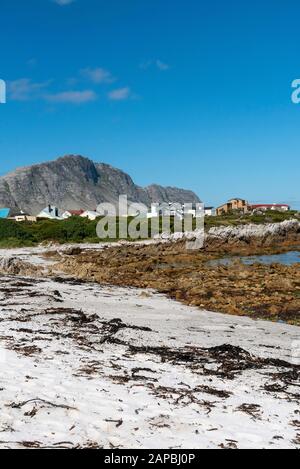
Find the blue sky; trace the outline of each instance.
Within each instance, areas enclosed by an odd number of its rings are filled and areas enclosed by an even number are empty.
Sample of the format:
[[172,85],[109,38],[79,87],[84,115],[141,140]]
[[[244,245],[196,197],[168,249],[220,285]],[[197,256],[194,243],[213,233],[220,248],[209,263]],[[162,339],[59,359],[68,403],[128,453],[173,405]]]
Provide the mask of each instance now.
[[267,0],[243,2],[236,0],[213,0],[204,2],[195,0],[1,0],[0,58],[0,78],[8,82],[8,103],[0,106],[0,135],[1,175],[16,167],[49,160],[65,154],[75,153],[114,165],[128,172],[139,185],[154,183],[192,188],[208,204],[216,205],[233,196],[244,197],[254,202],[289,202],[300,209],[299,176],[300,106],[291,102],[291,82],[300,77],[299,45],[300,41],[300,5],[298,1]]

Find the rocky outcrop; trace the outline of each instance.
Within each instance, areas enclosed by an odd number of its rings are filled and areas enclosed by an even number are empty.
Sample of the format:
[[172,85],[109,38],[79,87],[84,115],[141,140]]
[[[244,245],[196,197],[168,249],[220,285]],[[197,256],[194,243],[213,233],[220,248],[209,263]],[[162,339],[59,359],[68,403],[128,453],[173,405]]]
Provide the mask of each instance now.
[[214,227],[210,229],[206,237],[205,246],[210,249],[214,248],[219,250],[233,247],[237,248],[242,247],[248,248],[255,247],[271,247],[275,245],[280,246],[284,246],[284,244],[293,244],[300,243],[300,222],[297,220],[289,220],[281,223],[273,224],[256,225],[252,224],[233,227]]
[[16,275],[33,276],[37,275],[41,273],[41,269],[40,268],[29,263],[25,262],[17,257],[6,257],[0,258],[0,275]]
[[[274,321],[282,321],[300,326],[300,263],[288,266],[277,264],[260,264],[246,265],[236,256],[231,256],[231,262],[226,265],[219,264],[218,261],[225,250],[223,245],[219,251],[206,249],[186,250],[186,242],[161,242],[144,245],[137,245],[118,246],[96,251],[87,251],[75,256],[64,256],[55,268],[70,276],[105,284],[156,290],[180,302],[206,310],[251,317],[255,319],[270,319]],[[260,249],[252,248],[251,253],[256,253]],[[274,249],[281,249],[280,243]],[[264,247],[261,252],[267,252]]]
[[136,186],[129,175],[109,165],[95,162],[81,156],[71,155],[60,158],[55,161],[36,165],[26,168],[21,168],[6,176],[0,177],[0,207],[8,207],[12,209],[19,209],[34,214],[38,213],[49,204],[55,205],[64,210],[74,210],[78,209],[95,210],[98,205],[103,202],[117,203],[119,195],[126,194],[130,202],[139,202],[150,206],[152,202],[164,202],[195,203],[199,202],[198,196],[189,190],[157,186],[151,186],[144,188]]
[[275,247],[275,245],[283,247],[286,245],[300,244],[300,222],[297,220],[290,220],[280,223],[257,225],[253,224],[237,226],[214,227],[204,234],[203,230],[199,229],[192,232],[178,233],[163,233],[154,237],[158,241],[166,242],[193,241],[199,241],[199,244],[191,245],[191,248],[204,248],[208,250],[219,251],[229,251],[237,249],[246,249]]

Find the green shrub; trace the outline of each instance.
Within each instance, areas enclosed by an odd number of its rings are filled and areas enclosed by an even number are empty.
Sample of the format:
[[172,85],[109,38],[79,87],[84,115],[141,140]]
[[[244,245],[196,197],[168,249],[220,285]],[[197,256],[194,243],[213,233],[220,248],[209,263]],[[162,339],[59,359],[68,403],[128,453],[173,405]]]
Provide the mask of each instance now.
[[25,242],[27,241],[30,242],[34,242],[34,238],[33,238],[32,234],[30,234],[24,225],[18,223],[12,220],[0,219],[0,241],[5,241],[9,239],[21,240]]
[[[62,244],[67,243],[97,243],[101,241],[97,236],[96,231],[98,220],[93,221],[80,217],[71,217],[63,221],[47,220],[40,220],[36,223],[26,222],[18,223],[12,220],[0,219],[0,248],[9,248],[33,246],[45,242],[53,242]],[[217,217],[205,217],[205,226],[207,230],[213,226],[234,226],[244,224],[254,223],[258,224],[265,223],[275,223],[290,219],[299,217],[298,212],[283,212],[269,211],[263,214],[249,214],[245,215],[235,214],[230,214]],[[148,225],[148,237],[151,237],[151,220],[144,219],[141,223]],[[120,220],[117,217],[117,239],[118,241]],[[171,218],[171,232],[174,228],[174,219]],[[160,230],[162,232],[162,219],[159,220]],[[128,224],[134,219],[131,217],[127,221]],[[104,241],[114,241],[106,239]],[[194,228],[196,227],[194,219]]]

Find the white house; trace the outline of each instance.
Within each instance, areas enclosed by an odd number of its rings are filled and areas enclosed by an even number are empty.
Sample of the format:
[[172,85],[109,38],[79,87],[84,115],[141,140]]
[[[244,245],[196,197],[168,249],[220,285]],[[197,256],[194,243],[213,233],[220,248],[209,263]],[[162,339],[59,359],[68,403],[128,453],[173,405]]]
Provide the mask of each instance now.
[[56,220],[62,220],[62,214],[60,210],[57,207],[49,205],[48,206],[40,212],[37,216],[37,218],[49,219]]
[[204,210],[205,216],[214,216],[215,214],[215,212],[214,207],[205,207]]
[[160,216],[159,211],[159,204],[152,204],[151,207],[151,211],[147,214],[147,218],[149,219],[158,217]]
[[194,219],[195,218],[202,218],[204,215],[204,205],[201,203],[190,203],[188,204],[184,204],[183,209],[185,215],[192,215]]
[[94,211],[87,211],[83,212],[80,216],[83,218],[87,218],[92,221],[96,220],[97,218],[101,216],[98,212]]
[[35,222],[37,221],[37,217],[31,215],[21,210],[20,212],[14,213],[13,217],[12,217],[15,221],[19,222],[23,222],[27,221],[31,222]]
[[285,204],[278,204],[274,203],[276,204],[259,204],[251,205],[249,208],[254,212],[260,212],[258,211],[264,212],[269,210],[276,211],[280,211],[285,212],[290,210],[291,208],[289,205]]
[[147,218],[166,217],[175,217],[183,218],[183,212],[184,206],[181,204],[172,203],[168,203],[164,202],[165,203],[156,203],[151,205],[151,210],[152,211],[147,214]]
[[185,217],[183,216],[191,215],[195,218],[202,217],[204,212],[203,211],[203,205],[199,203],[180,204],[180,203],[159,203],[151,205],[151,211],[147,215],[148,218],[152,218],[164,216],[167,217],[176,217],[182,219]]

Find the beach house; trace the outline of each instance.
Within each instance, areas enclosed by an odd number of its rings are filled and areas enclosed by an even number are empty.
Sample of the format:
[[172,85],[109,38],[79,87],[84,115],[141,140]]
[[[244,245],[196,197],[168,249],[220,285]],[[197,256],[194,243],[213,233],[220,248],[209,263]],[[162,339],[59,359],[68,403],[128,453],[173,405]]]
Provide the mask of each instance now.
[[288,212],[291,208],[288,204],[280,204],[274,203],[276,204],[258,204],[250,205],[249,208],[251,211],[256,212],[264,212],[269,210],[274,211]]
[[249,203],[244,199],[238,198],[233,198],[235,199],[231,199],[226,203],[222,205],[216,209],[216,214],[219,216],[227,214],[234,211],[239,211],[244,213],[248,212]]
[[48,205],[47,207],[40,212],[37,216],[37,218],[49,219],[54,220],[62,220],[62,214],[60,210],[56,207],[51,205]]
[[65,211],[62,215],[62,218],[66,219],[74,216],[81,216],[84,212],[84,210],[69,210]]

